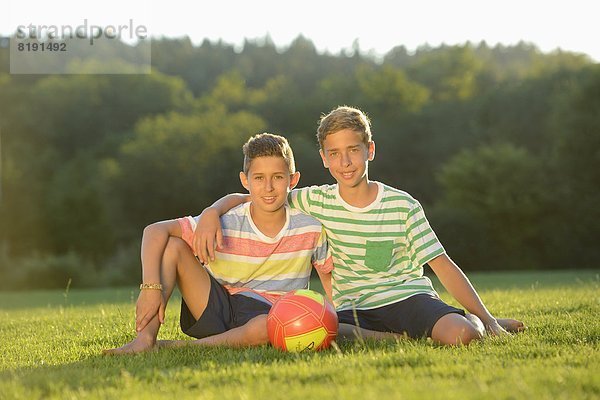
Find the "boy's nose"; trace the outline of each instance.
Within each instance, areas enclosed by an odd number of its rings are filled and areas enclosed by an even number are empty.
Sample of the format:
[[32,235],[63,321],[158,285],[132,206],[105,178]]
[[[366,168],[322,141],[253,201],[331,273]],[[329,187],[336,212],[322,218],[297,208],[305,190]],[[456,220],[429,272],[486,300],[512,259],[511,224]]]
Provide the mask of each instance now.
[[346,154],[345,153],[342,157],[342,164],[345,168],[346,167],[350,165],[351,165],[351,161],[349,156]]

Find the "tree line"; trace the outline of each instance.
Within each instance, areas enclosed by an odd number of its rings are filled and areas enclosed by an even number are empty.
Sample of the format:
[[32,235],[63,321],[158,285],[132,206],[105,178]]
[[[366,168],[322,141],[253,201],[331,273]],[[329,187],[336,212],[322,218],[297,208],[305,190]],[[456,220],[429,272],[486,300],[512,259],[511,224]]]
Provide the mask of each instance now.
[[[600,66],[584,55],[567,52],[541,53],[532,43],[490,47],[485,43],[420,48],[413,52],[400,45],[378,59],[358,48],[336,54],[320,53],[309,39],[300,36],[285,48],[278,48],[267,38],[245,42],[241,49],[220,41],[194,45],[188,38],[152,40],[152,74],[139,75],[9,75],[7,49],[0,49],[0,147],[2,175],[0,197],[0,288],[64,287],[70,277],[79,286],[128,284],[139,280],[139,249],[142,227],[157,220],[198,213],[224,193],[243,191],[237,177],[242,161],[241,146],[250,135],[266,131],[287,136],[293,148],[302,177],[299,185],[334,183],[320,162],[315,133],[319,116],[340,104],[357,106],[369,114],[378,153],[370,168],[370,177],[407,191],[423,203],[429,220],[449,253],[465,270],[597,268],[600,259],[593,243],[600,235]],[[123,63],[129,50],[125,43],[105,56]]]

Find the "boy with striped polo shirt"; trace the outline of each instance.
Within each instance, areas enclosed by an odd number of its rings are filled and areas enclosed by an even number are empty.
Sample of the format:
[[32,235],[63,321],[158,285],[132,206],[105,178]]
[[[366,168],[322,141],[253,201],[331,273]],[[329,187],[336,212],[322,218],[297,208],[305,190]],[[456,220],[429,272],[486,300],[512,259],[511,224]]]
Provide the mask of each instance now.
[[243,146],[244,164],[240,177],[242,184],[250,193],[250,202],[242,204],[223,215],[220,221],[223,228],[222,246],[216,248],[217,259],[202,266],[192,251],[192,241],[199,217],[187,217],[155,223],[145,228],[142,243],[142,258],[143,280],[136,310],[136,322],[137,338],[122,347],[105,351],[110,354],[135,353],[155,348],[159,326],[163,323],[166,304],[177,282],[183,297],[180,320],[182,331],[198,340],[158,341],[161,347],[190,344],[243,346],[268,343],[266,316],[275,300],[288,291],[307,288],[312,266],[317,270],[328,297],[331,298],[331,270],[333,266],[322,225],[315,219],[285,204],[288,193],[298,182],[300,173],[295,170],[293,153],[286,139],[280,136],[264,133],[253,137]]
[[[368,179],[368,162],[374,160],[375,144],[371,138],[370,123],[366,115],[358,109],[347,107],[338,107],[322,118],[317,133],[323,163],[338,183],[334,185],[313,186],[292,191],[289,200],[292,206],[318,219],[325,228],[334,261],[333,280],[333,300],[338,312],[341,334],[353,332],[355,326],[359,326],[364,336],[382,337],[381,332],[404,334],[414,338],[426,336],[441,344],[465,344],[482,337],[486,329],[495,335],[524,329],[522,322],[510,319],[496,319],[491,315],[462,271],[448,256],[426,219],[421,204],[406,192]],[[466,313],[441,301],[423,270],[425,263],[429,265],[451,295],[472,314]],[[236,202],[235,195],[214,204],[216,210],[225,209]],[[205,237],[214,236],[213,222],[207,220]],[[211,248],[199,244],[200,251],[209,252]]]

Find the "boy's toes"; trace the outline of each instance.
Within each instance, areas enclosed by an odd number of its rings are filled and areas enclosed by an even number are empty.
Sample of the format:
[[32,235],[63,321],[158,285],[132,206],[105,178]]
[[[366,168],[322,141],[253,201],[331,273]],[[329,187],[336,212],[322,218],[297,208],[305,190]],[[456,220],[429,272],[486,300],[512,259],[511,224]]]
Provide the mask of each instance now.
[[506,331],[514,333],[522,332],[522,331],[526,330],[526,327],[523,322],[513,319],[499,319],[497,320],[499,324],[499,325],[503,327]]

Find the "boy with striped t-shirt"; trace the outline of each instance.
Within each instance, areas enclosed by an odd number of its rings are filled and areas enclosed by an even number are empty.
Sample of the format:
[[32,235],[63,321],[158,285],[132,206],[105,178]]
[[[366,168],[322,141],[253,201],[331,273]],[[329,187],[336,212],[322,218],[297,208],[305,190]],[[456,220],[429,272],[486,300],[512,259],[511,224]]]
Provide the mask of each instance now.
[[183,332],[198,339],[193,341],[159,341],[159,347],[178,346],[187,344],[244,346],[268,343],[266,317],[274,301],[288,291],[307,288],[312,267],[316,269],[328,297],[331,298],[331,272],[333,265],[322,225],[315,219],[286,205],[287,194],[298,183],[299,173],[295,169],[293,153],[285,137],[265,133],[252,137],[244,146],[244,166],[240,176],[242,184],[249,192],[251,201],[233,209],[221,217],[222,232],[221,245],[215,249],[217,259],[201,265],[192,250],[194,233],[199,218],[187,217],[155,223],[145,228],[142,243],[142,259],[143,281],[136,309],[136,322],[137,338],[122,347],[105,351],[109,354],[136,353],[156,347],[159,328],[164,321],[164,310],[176,282],[183,296],[180,321]]
[[[383,337],[382,333],[405,334],[414,338],[426,336],[441,344],[467,344],[473,340],[482,338],[486,328],[492,334],[503,334],[507,331],[518,331],[525,328],[520,321],[509,319],[498,320],[491,315],[462,271],[448,256],[430,226],[418,201],[405,192],[368,179],[368,163],[374,159],[375,145],[371,138],[370,123],[363,111],[349,107],[338,107],[322,118],[317,133],[323,163],[338,183],[334,185],[314,186],[292,191],[289,199],[290,205],[318,219],[324,226],[334,261],[333,280],[333,300],[338,312],[341,334],[348,334],[357,326],[361,328],[364,336]],[[445,304],[436,293],[429,279],[422,274],[425,263],[429,265],[451,295],[472,314],[467,314],[462,310]],[[225,210],[241,200],[240,196],[230,195],[211,206],[218,211]],[[206,220],[204,237],[213,237],[217,222]],[[210,249],[203,241],[198,245],[203,258],[210,254]]]
[[[372,309],[406,299],[416,294],[435,294],[429,279],[423,275],[423,265],[445,252],[428,223],[420,204],[407,193],[375,181],[376,196],[373,202],[364,207],[356,207],[344,201],[340,193],[339,185],[315,186],[297,190],[291,193],[290,203],[299,209],[314,216],[322,221],[327,230],[330,249],[335,260],[334,300],[338,311],[358,309]],[[406,284],[398,285],[398,281]]]
[[[312,267],[314,266],[330,299],[331,297],[330,274],[333,267],[332,257],[328,252],[326,236],[320,223],[315,219],[286,205],[281,208],[285,211],[285,223],[279,232],[273,237],[267,236],[256,225],[253,219],[252,203],[244,203],[226,213],[220,218],[223,229],[223,244],[215,249],[216,256],[214,260],[204,266],[211,277],[231,295],[240,295],[244,301],[255,300],[261,314],[266,314],[277,299],[288,291],[308,288]],[[180,317],[182,330],[190,336],[201,337],[216,334],[209,325],[197,321],[188,308],[184,298]],[[191,248],[194,232],[198,218],[187,217],[178,219],[182,233],[182,238]],[[238,321],[238,325],[247,320],[249,315]]]

